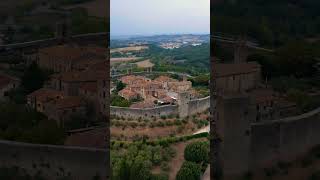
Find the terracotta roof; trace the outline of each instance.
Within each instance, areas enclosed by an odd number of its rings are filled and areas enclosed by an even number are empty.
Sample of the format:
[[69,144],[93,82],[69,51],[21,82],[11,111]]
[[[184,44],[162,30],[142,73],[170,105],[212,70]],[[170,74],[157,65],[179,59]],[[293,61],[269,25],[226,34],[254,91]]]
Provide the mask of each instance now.
[[26,97],[31,98],[36,98],[38,102],[39,101],[47,101],[51,100],[56,99],[57,96],[63,96],[63,93],[60,91],[54,90],[52,89],[42,88],[33,92]]
[[122,89],[120,92],[119,90],[119,95],[125,95],[123,96],[133,97],[138,95],[138,93],[129,89],[130,88],[126,88]]
[[141,76],[140,76],[128,75],[130,76],[125,76],[121,77],[121,81],[126,84],[138,83],[139,80],[139,83],[141,83],[145,81],[145,77]]
[[57,109],[63,109],[77,107],[83,106],[85,105],[85,101],[82,98],[73,96],[67,96],[69,97],[65,97],[61,99],[59,99],[54,101],[54,105],[55,105]]
[[260,65],[254,62],[249,62],[247,63],[237,63],[231,64],[217,63],[213,64],[213,69],[214,77],[220,77],[234,75],[243,74],[247,74],[252,72],[256,72],[259,70],[260,66]]

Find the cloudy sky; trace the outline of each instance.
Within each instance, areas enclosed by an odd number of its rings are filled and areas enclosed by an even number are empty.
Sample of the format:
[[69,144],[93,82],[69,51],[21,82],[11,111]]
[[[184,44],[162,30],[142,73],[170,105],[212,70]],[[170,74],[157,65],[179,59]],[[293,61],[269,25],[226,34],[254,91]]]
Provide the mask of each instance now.
[[111,36],[128,35],[143,35],[166,34],[197,33],[209,33],[210,29],[210,0],[111,0]]

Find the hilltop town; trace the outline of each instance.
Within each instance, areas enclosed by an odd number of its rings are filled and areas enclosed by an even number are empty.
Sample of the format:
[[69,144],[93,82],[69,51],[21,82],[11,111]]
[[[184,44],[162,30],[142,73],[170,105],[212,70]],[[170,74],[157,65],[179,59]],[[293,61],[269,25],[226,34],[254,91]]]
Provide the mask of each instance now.
[[[111,41],[111,64],[111,87],[110,91],[111,95],[111,106],[110,110],[111,120],[111,156],[113,167],[114,176],[120,176],[118,168],[122,164],[119,164],[124,158],[132,153],[155,153],[158,157],[143,157],[144,161],[152,163],[151,167],[144,166],[144,162],[141,162],[147,174],[156,177],[168,179],[175,179],[184,161],[182,161],[185,147],[191,148],[200,145],[204,155],[209,149],[207,138],[209,127],[209,69],[201,69],[202,63],[208,62],[209,56],[208,41],[203,40],[199,40],[207,35],[177,35],[165,36],[139,37],[135,37],[128,39],[117,39]],[[188,54],[188,50],[192,47],[197,47],[195,53],[207,52],[195,58],[192,53]],[[169,48],[170,44],[181,44],[175,48]],[[195,68],[191,71],[185,67],[189,64]],[[201,170],[203,173],[207,165],[207,163],[203,163]],[[191,62],[197,59],[204,58],[196,63]],[[130,148],[137,148],[137,151],[131,152]],[[174,55],[169,53],[173,50],[177,50]],[[136,146],[140,141],[144,146]],[[193,44],[201,41],[201,44]],[[123,153],[117,154],[118,150]],[[160,55],[162,51],[166,53]],[[126,169],[130,171],[130,166]],[[179,55],[184,57],[180,59]]]

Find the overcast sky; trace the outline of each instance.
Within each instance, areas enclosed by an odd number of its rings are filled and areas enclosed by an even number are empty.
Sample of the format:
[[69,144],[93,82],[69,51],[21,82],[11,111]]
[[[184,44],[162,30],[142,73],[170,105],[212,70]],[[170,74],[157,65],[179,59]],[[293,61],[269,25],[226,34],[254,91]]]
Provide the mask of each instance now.
[[111,36],[126,35],[143,35],[166,34],[197,33],[198,34],[209,33],[210,29],[210,0],[111,0]]

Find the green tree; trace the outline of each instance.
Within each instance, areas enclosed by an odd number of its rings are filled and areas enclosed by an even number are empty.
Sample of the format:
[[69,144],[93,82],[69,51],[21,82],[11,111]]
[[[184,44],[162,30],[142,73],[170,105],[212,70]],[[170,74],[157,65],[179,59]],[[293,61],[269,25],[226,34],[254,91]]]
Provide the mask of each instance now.
[[129,107],[131,105],[130,101],[129,101],[122,97],[114,93],[111,95],[111,106],[125,107]]
[[178,172],[176,176],[176,180],[200,180],[201,170],[201,166],[193,162],[185,161],[182,166]]
[[316,62],[314,55],[314,51],[313,47],[309,44],[305,42],[297,41],[293,42],[290,42],[276,51],[277,58],[277,62],[279,65],[279,67],[283,73],[283,75],[294,75],[297,77],[307,77],[312,75],[315,71],[314,67],[313,67]]
[[21,85],[22,83],[22,86],[26,92],[26,93],[30,93],[38,89],[43,87],[44,82],[48,79],[49,73],[50,72],[46,72],[40,69],[36,63],[32,63],[26,70],[23,75]]
[[184,156],[185,160],[197,163],[204,162],[208,161],[209,151],[209,144],[206,142],[194,142],[187,145],[184,151]]
[[126,83],[125,85],[122,81],[117,81],[116,84],[116,91],[118,92],[125,88],[126,87]]

